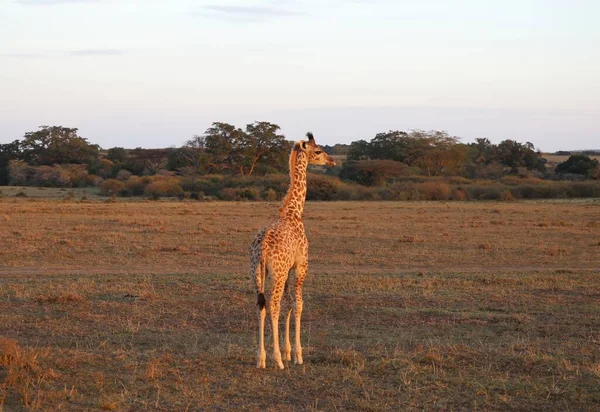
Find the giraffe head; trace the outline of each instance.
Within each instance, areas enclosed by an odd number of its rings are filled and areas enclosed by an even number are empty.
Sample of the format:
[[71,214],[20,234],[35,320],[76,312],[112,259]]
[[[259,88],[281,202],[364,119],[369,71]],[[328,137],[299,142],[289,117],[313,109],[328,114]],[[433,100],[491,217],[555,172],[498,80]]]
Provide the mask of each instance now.
[[315,142],[313,134],[309,132],[307,133],[308,141],[303,140],[299,142],[299,149],[307,154],[309,164],[321,165],[334,166],[336,165],[335,161],[319,146]]

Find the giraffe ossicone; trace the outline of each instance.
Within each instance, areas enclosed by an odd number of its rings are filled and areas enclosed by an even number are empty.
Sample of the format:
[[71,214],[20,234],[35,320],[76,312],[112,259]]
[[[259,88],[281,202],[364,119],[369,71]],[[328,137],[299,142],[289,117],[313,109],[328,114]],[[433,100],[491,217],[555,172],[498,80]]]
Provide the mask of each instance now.
[[[292,355],[292,346],[290,340],[290,319],[293,311],[295,332],[293,350],[294,364],[303,364],[300,335],[303,304],[302,288],[308,269],[308,242],[302,220],[307,188],[306,181],[308,164],[335,166],[335,161],[316,144],[312,133],[307,133],[308,140],[302,140],[294,144],[289,159],[290,185],[282,206],[279,211],[279,219],[259,232],[250,246],[250,257],[251,263],[250,274],[256,287],[258,312],[258,335],[257,368],[266,368],[266,355],[264,333],[267,308],[271,318],[273,337],[273,359],[280,369],[284,369],[279,342],[279,318],[282,305],[286,311],[285,324],[284,359],[290,362]],[[265,291],[267,276],[271,276],[272,282],[271,290]]]

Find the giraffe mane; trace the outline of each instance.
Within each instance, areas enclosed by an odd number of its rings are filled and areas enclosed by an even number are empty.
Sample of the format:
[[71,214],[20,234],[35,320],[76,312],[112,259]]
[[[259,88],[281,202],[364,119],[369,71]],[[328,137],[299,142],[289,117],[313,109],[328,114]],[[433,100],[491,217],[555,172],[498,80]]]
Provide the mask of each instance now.
[[286,196],[282,205],[279,210],[280,216],[283,216],[285,210],[289,203],[292,196],[292,188],[294,184],[295,180],[295,169],[297,157],[300,147],[300,142],[296,142],[293,147],[290,155],[289,162],[290,184]]

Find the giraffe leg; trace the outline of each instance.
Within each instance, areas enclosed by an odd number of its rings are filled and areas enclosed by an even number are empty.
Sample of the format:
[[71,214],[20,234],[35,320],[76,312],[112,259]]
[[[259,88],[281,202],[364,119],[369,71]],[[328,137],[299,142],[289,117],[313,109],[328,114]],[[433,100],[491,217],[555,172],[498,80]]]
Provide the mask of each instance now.
[[293,301],[289,285],[290,283],[290,279],[292,279],[293,269],[288,273],[288,279],[285,284],[285,288],[283,298],[283,311],[286,315],[285,326],[284,361],[291,361],[291,356],[292,348],[290,338],[290,323],[292,311],[292,303]]
[[299,264],[296,270],[295,289],[295,302],[294,306],[295,324],[295,333],[294,356],[294,364],[302,364],[303,362],[301,340],[300,336],[301,332],[301,319],[303,307],[302,290],[303,283],[308,270],[308,264],[307,261]]
[[281,278],[275,277],[278,284],[274,284],[273,292],[269,304],[269,309],[271,318],[273,337],[273,358],[279,368],[284,370],[281,354],[279,336],[279,320],[281,305],[281,300],[282,298],[286,274],[281,274]]
[[264,338],[264,332],[266,313],[266,307],[258,308],[258,317],[259,325],[258,334],[259,332],[258,340],[257,363],[257,368],[266,368],[266,354]]
[[290,338],[290,323],[292,311],[290,308],[287,312],[286,317],[285,332],[284,355],[284,360],[287,361],[291,361],[291,356],[292,348]]

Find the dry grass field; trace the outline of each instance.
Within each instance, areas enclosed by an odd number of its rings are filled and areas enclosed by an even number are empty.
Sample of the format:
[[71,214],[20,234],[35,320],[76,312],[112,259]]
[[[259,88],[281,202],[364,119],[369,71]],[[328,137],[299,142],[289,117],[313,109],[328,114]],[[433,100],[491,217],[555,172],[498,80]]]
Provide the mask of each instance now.
[[311,202],[306,205],[305,221],[311,246],[311,268],[305,287],[304,336],[305,364],[278,371],[267,357],[267,370],[255,370],[255,296],[248,277],[248,246],[256,231],[276,216],[278,203],[184,202],[50,200],[0,197],[0,410],[74,410],[157,411],[196,410],[326,411],[441,410],[596,410],[600,404],[600,200],[549,202],[414,202]]

